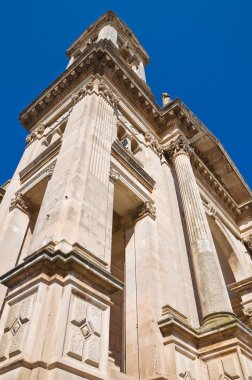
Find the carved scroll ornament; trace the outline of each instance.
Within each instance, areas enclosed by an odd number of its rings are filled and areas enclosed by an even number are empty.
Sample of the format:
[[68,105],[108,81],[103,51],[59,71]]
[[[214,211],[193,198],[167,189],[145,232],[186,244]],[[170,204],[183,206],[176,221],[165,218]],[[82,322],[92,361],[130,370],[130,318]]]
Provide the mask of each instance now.
[[165,149],[166,155],[171,162],[175,156],[180,153],[184,153],[190,155],[193,151],[193,150],[190,146],[187,140],[183,135],[179,135],[177,139],[174,141],[172,141],[170,145]]

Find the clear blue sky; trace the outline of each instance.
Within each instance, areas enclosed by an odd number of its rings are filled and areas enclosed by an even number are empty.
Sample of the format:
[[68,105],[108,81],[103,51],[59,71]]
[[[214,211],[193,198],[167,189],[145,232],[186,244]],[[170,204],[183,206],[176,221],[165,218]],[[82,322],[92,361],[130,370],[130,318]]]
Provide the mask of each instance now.
[[112,9],[129,25],[151,57],[151,61],[147,69],[147,81],[160,104],[161,92],[169,92],[173,98],[179,97],[205,124],[219,139],[248,183],[252,186],[251,157],[251,142],[252,138],[250,112],[251,106],[252,72],[252,0],[162,0],[158,1],[128,0],[42,0],[8,0],[1,3],[1,57],[0,66],[1,104],[0,175],[0,184],[10,178],[22,154],[26,132],[18,121],[18,115],[22,110],[29,103],[63,71],[67,63],[65,51],[83,30],[107,10]]

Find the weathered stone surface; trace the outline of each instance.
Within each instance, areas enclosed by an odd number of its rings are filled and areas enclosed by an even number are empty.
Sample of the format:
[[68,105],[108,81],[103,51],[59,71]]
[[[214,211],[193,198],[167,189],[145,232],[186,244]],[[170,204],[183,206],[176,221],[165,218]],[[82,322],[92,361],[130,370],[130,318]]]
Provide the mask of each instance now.
[[172,100],[168,93],[162,94],[163,106],[159,107],[146,83],[145,70],[149,57],[127,26],[112,12],[107,12],[68,49],[69,63],[67,69],[20,114],[21,123],[29,130],[25,152],[10,183],[0,191],[0,280],[0,302],[2,309],[0,321],[0,379],[7,380],[95,380],[252,380],[252,262],[251,258],[252,208],[251,193],[223,148],[188,108],[178,99]]

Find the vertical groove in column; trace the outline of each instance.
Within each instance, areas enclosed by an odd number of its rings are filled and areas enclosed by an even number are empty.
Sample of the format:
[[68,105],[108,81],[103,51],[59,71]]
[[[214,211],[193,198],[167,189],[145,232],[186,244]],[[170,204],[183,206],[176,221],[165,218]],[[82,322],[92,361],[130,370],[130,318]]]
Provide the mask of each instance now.
[[[201,206],[201,200],[197,186],[195,182],[194,175],[192,171],[189,157],[184,154],[179,154],[175,160],[175,165],[181,189],[181,196],[183,200],[186,216],[189,221],[188,226],[190,237],[191,242],[195,242],[199,239],[207,239],[208,235],[207,230],[205,224],[207,222],[206,217],[204,219],[204,213],[203,206]],[[198,223],[195,224],[196,219]],[[193,228],[191,227],[193,222]]]
[[194,268],[201,306],[202,312],[204,318],[220,313],[232,313],[232,309],[217,254],[209,227],[205,212],[200,195],[199,189],[191,166],[189,155],[185,151],[175,154],[173,159],[176,172],[184,210],[189,239],[191,246],[191,250]]
[[74,151],[76,145],[75,143],[77,139],[80,126],[80,122],[84,111],[86,101],[86,97],[85,97],[75,105],[70,116],[64,135],[64,138],[61,150],[61,155],[60,155],[55,168],[54,173],[52,180],[56,180],[57,178],[62,177],[62,173],[68,171],[71,165],[71,158]]
[[97,122],[95,127],[94,138],[91,156],[89,169],[92,174],[99,180],[106,185],[108,181],[108,160],[111,158],[108,155],[111,143],[111,136],[112,132],[111,121],[111,115],[113,111],[110,105],[102,98],[100,98],[99,101],[98,115]]

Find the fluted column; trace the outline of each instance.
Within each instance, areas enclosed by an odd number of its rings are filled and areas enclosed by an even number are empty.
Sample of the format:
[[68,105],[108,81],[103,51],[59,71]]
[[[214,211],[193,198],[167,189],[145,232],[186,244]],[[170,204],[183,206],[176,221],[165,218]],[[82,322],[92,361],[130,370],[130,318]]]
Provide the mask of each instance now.
[[112,225],[113,186],[109,183],[109,177],[111,153],[111,146],[116,136],[116,116],[114,110],[118,100],[112,92],[102,81],[95,80],[84,87],[73,96],[73,106],[62,140],[62,144],[52,177],[45,193],[30,246],[28,254],[32,254],[42,247],[51,242],[56,242],[56,248],[66,251],[71,249],[76,244],[107,264],[110,264]]
[[215,247],[201,199],[198,186],[191,166],[190,157],[192,150],[183,136],[179,136],[177,140],[171,143],[170,147],[166,150],[168,157],[172,160],[176,173],[183,206],[190,244],[193,264],[202,313],[203,322],[219,315],[232,313],[232,309]]

